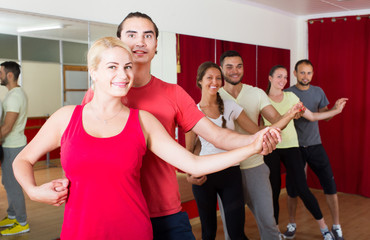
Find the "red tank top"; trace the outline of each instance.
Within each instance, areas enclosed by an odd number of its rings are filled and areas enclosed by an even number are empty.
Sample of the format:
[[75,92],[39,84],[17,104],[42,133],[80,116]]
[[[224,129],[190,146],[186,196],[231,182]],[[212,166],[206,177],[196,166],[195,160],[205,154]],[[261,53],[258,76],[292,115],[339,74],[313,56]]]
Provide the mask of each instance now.
[[66,175],[70,182],[68,200],[65,206],[64,220],[61,235],[61,239],[147,239],[152,239],[152,230],[147,206],[141,190],[140,177],[140,170],[142,163],[142,158],[146,150],[145,139],[139,121],[138,110],[130,108],[130,114],[125,127],[118,135],[106,138],[99,138],[91,136],[84,130],[82,120],[83,106],[76,106],[69,123],[61,139],[61,163]]

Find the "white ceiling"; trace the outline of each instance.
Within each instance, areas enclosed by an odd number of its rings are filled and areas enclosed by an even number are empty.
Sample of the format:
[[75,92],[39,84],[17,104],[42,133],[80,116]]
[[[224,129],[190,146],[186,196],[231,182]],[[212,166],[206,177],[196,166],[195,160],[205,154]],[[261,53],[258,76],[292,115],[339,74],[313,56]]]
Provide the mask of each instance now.
[[36,37],[49,39],[64,40],[68,40],[85,43],[89,40],[93,41],[103,36],[115,36],[116,25],[93,22],[82,21],[74,19],[68,19],[51,16],[42,15],[3,9],[0,8],[0,33],[15,35],[18,35],[17,29],[21,28],[40,27],[56,25],[63,25],[62,29],[47,30],[33,31],[22,33],[18,33],[22,36]]
[[[71,19],[67,19],[55,17],[4,9],[0,9],[0,33],[17,35],[17,28],[35,26],[42,26],[54,24],[62,24],[64,28],[56,30],[39,31],[22,33],[22,36],[38,37],[52,39],[70,40],[80,42],[86,42],[95,40],[100,37],[105,36],[115,36],[116,25],[107,24],[92,22],[89,24],[85,21]],[[350,12],[364,10],[368,15],[370,12],[370,0],[226,0],[268,9],[272,11],[281,12],[299,17],[310,16],[335,13],[339,12],[346,13],[348,10],[348,15],[354,15]],[[88,29],[90,29],[90,35],[88,35]]]
[[259,6],[270,9],[280,11],[294,15],[299,16],[315,15],[332,13],[341,12],[362,10],[366,9],[370,10],[370,0],[228,0],[231,1]]

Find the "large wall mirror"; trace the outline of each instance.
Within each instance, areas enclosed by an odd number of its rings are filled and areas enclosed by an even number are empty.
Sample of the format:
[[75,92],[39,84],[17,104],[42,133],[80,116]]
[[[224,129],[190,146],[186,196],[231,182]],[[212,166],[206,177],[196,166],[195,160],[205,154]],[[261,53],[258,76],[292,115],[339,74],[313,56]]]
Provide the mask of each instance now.
[[[83,94],[75,90],[86,90],[89,85],[86,56],[90,43],[103,36],[115,36],[116,26],[109,24],[90,22],[33,14],[22,12],[18,12],[0,9],[0,62],[9,60],[17,62],[21,64],[21,74],[19,82],[27,93],[29,100],[29,106],[28,117],[39,117],[48,116],[63,105],[80,103]],[[0,101],[5,96],[7,89],[2,86],[0,90]]]
[[[10,60],[19,62],[22,68],[19,82],[27,93],[29,100],[28,117],[44,117],[50,115],[63,105],[74,104],[80,104],[83,92],[90,84],[88,79],[86,56],[90,44],[101,37],[108,36],[116,36],[117,25],[77,20],[15,11],[0,8],[0,62]],[[160,32],[158,40],[158,52],[152,63],[152,74],[168,82],[176,83],[176,37],[174,33]],[[0,101],[4,98],[7,91],[6,87],[0,86]]]
[[[86,55],[91,43],[101,37],[106,36],[115,36],[117,25],[61,18],[53,16],[48,16],[10,10],[0,9],[0,61],[12,60],[20,63],[22,67],[22,73],[19,81],[29,97],[29,117],[41,117],[50,115],[63,105],[80,103],[85,91],[90,85],[88,77]],[[180,84],[198,102],[200,93],[195,86],[196,69],[203,61],[213,61],[217,63],[221,53],[226,50],[237,50],[242,55],[246,69],[245,73],[244,82],[263,88],[267,85],[268,70],[275,64],[285,65],[289,70],[290,62],[290,50],[212,39],[165,32],[160,32],[158,42],[158,52],[152,63],[152,74],[167,82]],[[3,85],[0,89],[0,101],[4,97],[7,90]],[[181,72],[177,73],[177,64],[180,64]]]

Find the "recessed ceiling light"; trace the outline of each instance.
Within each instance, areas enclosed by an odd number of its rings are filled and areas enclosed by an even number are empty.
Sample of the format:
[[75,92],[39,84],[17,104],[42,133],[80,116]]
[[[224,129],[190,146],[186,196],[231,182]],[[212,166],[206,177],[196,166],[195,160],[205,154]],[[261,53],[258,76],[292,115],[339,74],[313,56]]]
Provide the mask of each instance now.
[[17,29],[17,32],[22,33],[26,32],[39,31],[49,30],[58,29],[64,28],[64,25],[60,24],[55,24],[57,25],[47,25],[39,26],[25,27],[21,27]]

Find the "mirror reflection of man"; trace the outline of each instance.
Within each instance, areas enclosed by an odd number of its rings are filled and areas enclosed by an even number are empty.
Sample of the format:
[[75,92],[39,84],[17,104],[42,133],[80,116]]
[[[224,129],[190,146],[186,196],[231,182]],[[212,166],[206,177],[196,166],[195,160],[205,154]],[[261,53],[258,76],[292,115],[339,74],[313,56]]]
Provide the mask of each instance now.
[[7,210],[8,215],[4,219],[0,221],[0,227],[8,227],[7,229],[0,231],[1,235],[13,235],[31,231],[30,230],[27,220],[25,201],[23,191],[21,187],[14,176],[12,164],[15,158],[27,143],[27,140],[24,131],[27,119],[27,114],[28,102],[27,97],[23,90],[18,84],[18,78],[20,74],[20,67],[18,63],[11,61],[1,63],[0,74],[1,85],[7,87],[8,91],[3,102],[4,115],[0,131],[0,139],[2,140],[2,144],[4,155],[3,161],[1,165],[2,171],[2,182],[6,190],[9,206]]

